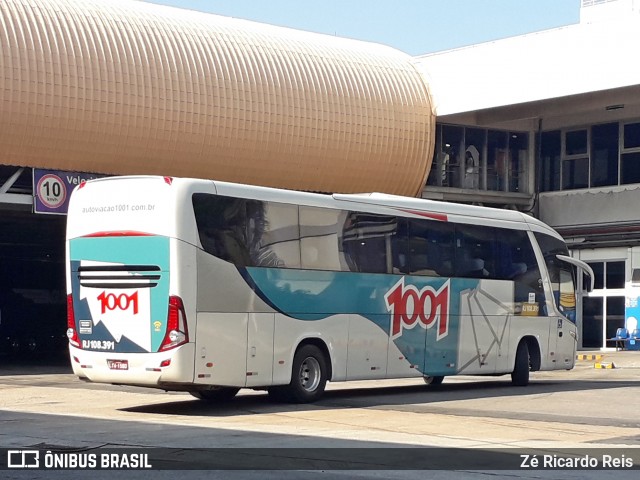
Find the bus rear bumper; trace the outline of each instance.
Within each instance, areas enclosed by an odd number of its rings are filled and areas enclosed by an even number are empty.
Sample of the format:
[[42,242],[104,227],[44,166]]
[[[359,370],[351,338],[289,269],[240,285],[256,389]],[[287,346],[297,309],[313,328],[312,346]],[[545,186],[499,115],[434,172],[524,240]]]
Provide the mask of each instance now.
[[156,388],[164,388],[163,384],[193,384],[194,372],[194,360],[195,344],[190,343],[165,352],[149,353],[109,353],[84,350],[69,346],[71,364],[75,375],[92,382],[140,386]]

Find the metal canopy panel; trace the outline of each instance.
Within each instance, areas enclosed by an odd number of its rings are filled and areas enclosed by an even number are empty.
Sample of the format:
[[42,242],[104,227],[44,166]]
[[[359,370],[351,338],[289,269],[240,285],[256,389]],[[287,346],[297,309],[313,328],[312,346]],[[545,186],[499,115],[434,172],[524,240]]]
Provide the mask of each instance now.
[[416,196],[425,183],[433,152],[435,120],[427,84],[408,55],[385,46],[281,28],[241,20],[127,0],[1,0],[0,11],[0,164],[113,174],[157,174],[218,179],[243,183],[327,192],[379,191]]

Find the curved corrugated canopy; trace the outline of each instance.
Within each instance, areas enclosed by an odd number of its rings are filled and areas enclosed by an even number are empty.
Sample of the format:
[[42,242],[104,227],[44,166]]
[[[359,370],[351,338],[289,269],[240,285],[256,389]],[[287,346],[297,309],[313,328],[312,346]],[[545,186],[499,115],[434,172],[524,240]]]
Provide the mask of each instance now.
[[415,196],[422,188],[431,164],[435,127],[428,87],[409,56],[385,46],[298,31],[190,11],[125,0],[1,0],[0,5],[0,164],[119,174],[146,173],[207,178],[296,189],[329,192],[378,191]]

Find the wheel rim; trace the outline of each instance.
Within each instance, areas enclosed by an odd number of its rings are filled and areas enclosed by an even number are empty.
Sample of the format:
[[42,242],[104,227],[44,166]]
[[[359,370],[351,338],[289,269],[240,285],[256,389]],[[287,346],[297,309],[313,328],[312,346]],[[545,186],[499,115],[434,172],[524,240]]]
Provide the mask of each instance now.
[[313,357],[307,357],[302,363],[300,368],[299,377],[300,386],[307,392],[312,392],[316,390],[320,382],[321,374],[321,370],[320,365],[317,359]]
[[424,376],[423,378],[424,382],[428,385],[432,385],[433,384],[437,385],[441,384],[444,378],[445,377],[435,376]]

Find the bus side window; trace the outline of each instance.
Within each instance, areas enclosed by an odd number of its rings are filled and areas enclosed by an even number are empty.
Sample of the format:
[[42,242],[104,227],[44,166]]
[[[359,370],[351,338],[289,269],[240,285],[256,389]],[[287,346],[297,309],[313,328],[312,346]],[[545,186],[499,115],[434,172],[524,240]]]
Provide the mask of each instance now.
[[397,229],[395,234],[391,238],[391,264],[391,273],[398,274],[409,274],[409,260],[408,233],[408,223],[407,219],[399,217],[397,220]]
[[[544,306],[544,293],[540,271],[528,234],[524,231],[498,229],[498,250],[500,254],[497,258],[499,279],[514,281],[514,302],[519,303],[529,303],[530,294],[534,294],[536,303]],[[538,315],[542,314],[542,310],[538,310]]]
[[252,265],[263,267],[300,268],[301,255],[300,244],[299,210],[297,206],[273,202],[261,202],[252,200],[247,202],[249,248]]
[[479,278],[496,278],[495,257],[496,257],[495,228],[476,225],[457,224],[456,229],[455,275],[460,277]]
[[[208,253],[237,266],[283,266],[283,262],[278,257],[273,247],[284,243],[272,230],[269,221],[278,226],[288,219],[283,219],[277,206],[268,210],[266,202],[201,193],[195,193],[192,198],[193,207],[200,241],[204,250]],[[292,207],[295,211],[293,228],[297,231],[297,207]],[[299,249],[297,254],[291,254],[299,266]],[[266,217],[270,211],[271,219]],[[298,241],[296,232],[294,242]]]
[[345,259],[351,271],[366,273],[393,273],[392,248],[392,238],[397,234],[398,226],[398,217],[358,212],[349,212],[343,227],[341,242]]
[[204,250],[220,259],[232,262],[237,265],[245,266],[250,264],[250,250],[247,239],[246,220],[246,200],[207,194],[195,193],[192,199],[199,237]]
[[452,274],[454,254],[453,250],[454,242],[454,228],[452,224],[432,220],[410,219],[408,223],[408,246],[409,272],[414,275],[437,276],[448,276]]
[[344,222],[345,212],[341,210],[302,206],[299,208],[300,224],[301,268],[306,269],[337,271],[350,270],[345,266],[344,258],[339,248],[339,238]]

